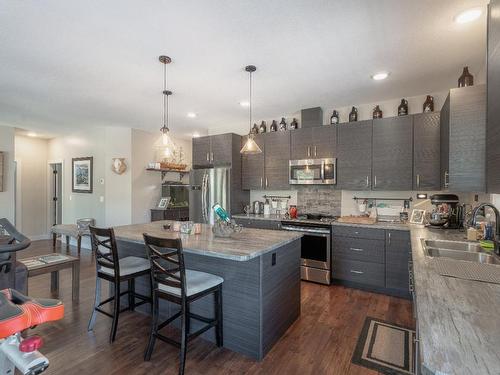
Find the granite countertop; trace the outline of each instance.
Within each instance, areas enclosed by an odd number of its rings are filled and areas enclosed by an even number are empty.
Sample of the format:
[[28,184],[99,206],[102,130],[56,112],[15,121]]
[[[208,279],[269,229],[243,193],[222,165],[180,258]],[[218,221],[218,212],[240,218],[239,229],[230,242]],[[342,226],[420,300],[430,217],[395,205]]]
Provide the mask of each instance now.
[[147,233],[153,236],[169,238],[174,238],[181,237],[184,251],[204,255],[239,261],[246,261],[255,258],[300,238],[303,234],[293,232],[244,228],[240,233],[235,233],[229,238],[222,238],[214,236],[209,225],[202,225],[202,233],[197,235],[187,235],[162,229],[164,224],[172,224],[174,221],[157,221],[152,223],[121,226],[114,228],[116,240],[140,243],[143,244],[143,233]]
[[[393,222],[384,222],[380,221],[374,224],[359,224],[345,223],[333,222],[332,225],[347,226],[369,228],[379,229],[400,230],[409,230],[408,224]],[[251,214],[236,214],[231,217],[241,219],[261,220],[274,221],[293,221],[299,223],[317,223],[317,220],[299,219],[294,219],[284,218],[283,216],[275,215]]]
[[500,374],[500,319],[500,285],[442,276],[435,272],[432,263],[432,258],[425,256],[420,238],[465,241],[465,232],[454,230],[430,230],[421,226],[411,225],[411,236],[418,324],[420,338],[421,358],[424,374]]

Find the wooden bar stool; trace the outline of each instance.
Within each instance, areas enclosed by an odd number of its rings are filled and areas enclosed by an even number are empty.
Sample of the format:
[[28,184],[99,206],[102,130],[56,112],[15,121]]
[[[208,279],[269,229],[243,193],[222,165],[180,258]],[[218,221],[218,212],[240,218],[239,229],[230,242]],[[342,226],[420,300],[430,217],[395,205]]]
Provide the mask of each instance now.
[[[185,268],[182,244],[180,239],[155,238],[144,233],[144,238],[151,265],[151,275],[153,287],[153,317],[150,338],[145,354],[145,361],[149,361],[154,348],[156,338],[180,348],[180,357],[179,374],[184,374],[187,345],[189,341],[212,327],[216,328],[216,343],[220,348],[223,344],[222,286],[224,279],[212,274],[191,270]],[[190,312],[190,303],[210,294],[214,295],[215,318],[206,318]],[[160,298],[180,305],[180,311],[159,325],[159,302]],[[180,343],[159,333],[160,330],[179,317],[181,318],[181,339]],[[190,318],[206,323],[203,327],[190,334]]]
[[[110,344],[115,340],[119,316],[121,312],[129,310],[133,311],[137,307],[143,304],[152,302],[151,295],[150,297],[135,293],[135,278],[146,275],[150,275],[150,263],[148,259],[131,256],[119,259],[114,232],[113,228],[98,228],[90,226],[90,230],[92,246],[92,250],[95,254],[96,258],[96,286],[94,308],[88,326],[88,331],[93,330],[97,313],[97,311],[113,319],[110,335]],[[106,300],[101,301],[101,278],[114,284],[114,295]],[[124,295],[128,295],[128,306],[122,310],[120,308],[120,297]],[[101,309],[102,306],[113,301],[113,313],[111,314]],[[123,292],[120,291],[121,282],[128,282],[128,290]],[[136,298],[142,301],[136,304]]]

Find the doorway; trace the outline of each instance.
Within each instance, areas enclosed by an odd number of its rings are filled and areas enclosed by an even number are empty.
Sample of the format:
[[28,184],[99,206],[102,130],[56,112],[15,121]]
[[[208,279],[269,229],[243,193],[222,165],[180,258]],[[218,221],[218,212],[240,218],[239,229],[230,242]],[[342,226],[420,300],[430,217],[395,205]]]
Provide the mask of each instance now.
[[62,178],[63,166],[61,162],[57,163],[49,163],[49,205],[48,203],[49,211],[49,225],[53,225],[62,224],[62,207],[63,203],[62,194]]

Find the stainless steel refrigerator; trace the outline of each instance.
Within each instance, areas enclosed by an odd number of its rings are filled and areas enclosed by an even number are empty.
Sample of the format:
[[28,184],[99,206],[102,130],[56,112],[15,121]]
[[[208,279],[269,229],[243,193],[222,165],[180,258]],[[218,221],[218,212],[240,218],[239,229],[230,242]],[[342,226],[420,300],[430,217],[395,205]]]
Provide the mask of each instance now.
[[[230,204],[234,201],[232,195],[231,167],[213,167],[215,168],[197,169],[191,171],[190,176],[189,215],[191,220],[197,223],[202,223],[213,224],[215,219],[212,208],[217,202],[229,213],[234,213]],[[239,207],[235,209],[239,212]]]

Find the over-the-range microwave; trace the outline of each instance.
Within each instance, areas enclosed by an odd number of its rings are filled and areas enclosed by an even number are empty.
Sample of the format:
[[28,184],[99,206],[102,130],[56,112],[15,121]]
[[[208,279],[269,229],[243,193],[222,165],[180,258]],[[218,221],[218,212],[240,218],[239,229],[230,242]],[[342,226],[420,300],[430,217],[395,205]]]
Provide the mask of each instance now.
[[322,159],[314,159],[292,160],[289,163],[289,183],[297,185],[303,184],[307,185],[314,184],[336,184],[336,158],[324,158]]

